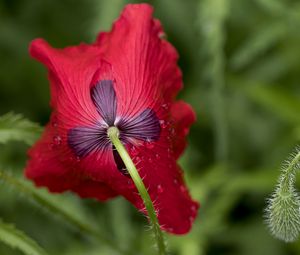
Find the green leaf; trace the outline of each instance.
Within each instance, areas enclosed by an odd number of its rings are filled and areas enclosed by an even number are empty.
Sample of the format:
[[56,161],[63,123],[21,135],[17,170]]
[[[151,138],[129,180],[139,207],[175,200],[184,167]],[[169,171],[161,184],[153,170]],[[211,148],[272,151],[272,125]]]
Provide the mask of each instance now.
[[11,247],[14,248],[21,250],[24,254],[31,255],[46,255],[47,253],[32,239],[21,231],[15,228],[13,225],[4,223],[0,218],[0,241],[1,241]]
[[286,28],[282,22],[274,22],[274,23],[263,25],[257,28],[245,41],[236,51],[230,60],[230,64],[235,70],[243,68],[247,65],[251,63],[255,60],[265,52],[272,47],[281,39],[285,36],[286,32]]
[[53,215],[58,216],[66,222],[82,231],[98,239],[102,243],[107,245],[110,249],[118,254],[128,254],[127,251],[122,250],[111,240],[105,236],[102,235],[94,226],[90,219],[90,216],[88,216],[81,211],[78,206],[77,206],[69,200],[65,199],[61,196],[57,196],[50,194],[44,189],[38,189],[34,187],[29,183],[23,180],[16,178],[2,170],[0,170],[0,180],[2,180],[11,187],[12,187],[18,192],[26,197],[32,200],[45,209]]
[[36,141],[40,135],[42,131],[42,129],[38,124],[31,122],[28,120],[24,118],[19,114],[15,114],[10,112],[0,117],[0,144],[2,143],[6,143],[13,140],[18,141],[23,141],[29,145],[30,145]]
[[[253,81],[242,82],[243,79],[238,78],[238,79],[232,78],[234,79],[230,79],[230,83],[240,91],[244,93],[255,102],[259,104],[267,109],[280,118],[291,123],[296,124],[300,124],[300,114],[299,116],[300,108],[300,101],[298,95],[292,94],[286,89],[281,88],[272,84],[264,83]],[[239,85],[244,84],[243,87]]]

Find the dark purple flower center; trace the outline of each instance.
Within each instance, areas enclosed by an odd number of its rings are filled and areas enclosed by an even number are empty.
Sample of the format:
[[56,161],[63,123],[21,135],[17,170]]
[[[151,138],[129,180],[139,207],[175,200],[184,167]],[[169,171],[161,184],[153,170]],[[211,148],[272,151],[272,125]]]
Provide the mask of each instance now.
[[70,147],[76,155],[81,158],[95,152],[99,152],[110,149],[113,149],[113,153],[116,165],[121,172],[128,173],[125,166],[117,151],[113,147],[108,137],[107,132],[107,128],[114,126],[118,128],[120,133],[120,140],[125,144],[130,144],[134,139],[151,142],[159,139],[161,129],[158,118],[153,110],[149,108],[147,108],[135,117],[121,116],[116,117],[117,111],[117,100],[115,91],[113,87],[113,81],[109,80],[100,80],[91,90],[91,98],[98,112],[102,119],[90,126],[79,126],[69,130],[68,135],[68,143]]

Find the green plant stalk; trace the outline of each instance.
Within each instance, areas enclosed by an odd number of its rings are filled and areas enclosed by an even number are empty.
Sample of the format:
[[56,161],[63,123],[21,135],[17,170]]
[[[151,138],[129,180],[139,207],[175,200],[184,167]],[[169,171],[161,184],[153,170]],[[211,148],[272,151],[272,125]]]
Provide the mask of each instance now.
[[283,193],[282,195],[286,194],[290,194],[289,193],[291,186],[290,184],[294,182],[295,180],[295,176],[297,169],[297,165],[299,164],[300,160],[300,151],[298,151],[296,155],[293,158],[286,169],[284,171],[282,175],[283,176],[280,182],[281,189]]
[[159,253],[159,255],[166,255],[166,249],[163,234],[160,228],[156,214],[154,206],[147,190],[133,162],[126,149],[122,143],[119,138],[119,132],[118,128],[114,127],[110,127],[108,130],[108,136],[118,152],[124,163],[141,197],[142,198],[148,214],[157,245]]

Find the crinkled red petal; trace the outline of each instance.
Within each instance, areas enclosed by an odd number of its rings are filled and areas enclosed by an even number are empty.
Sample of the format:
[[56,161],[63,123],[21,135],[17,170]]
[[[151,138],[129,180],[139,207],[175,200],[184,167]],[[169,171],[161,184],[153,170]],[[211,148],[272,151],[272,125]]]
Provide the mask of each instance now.
[[116,195],[116,193],[109,188],[105,183],[96,181],[85,175],[80,162],[71,152],[63,136],[59,135],[57,119],[53,114],[52,120],[47,126],[40,140],[29,150],[28,154],[30,159],[28,161],[25,173],[26,177],[33,180],[37,186],[45,186],[52,192],[62,192],[67,190],[71,190],[83,197],[94,197],[100,200],[106,200]]
[[82,44],[78,46],[69,47],[62,49],[55,49],[42,39],[35,39],[30,46],[30,52],[31,56],[43,63],[49,69],[49,74],[51,93],[51,105],[54,110],[59,121],[64,124],[64,128],[71,128],[75,125],[88,125],[94,123],[99,117],[90,95],[90,89],[93,84],[94,77],[95,75],[101,67],[101,62],[99,48],[88,45]]
[[[118,194],[123,196],[133,203],[137,208],[143,211],[144,206],[130,178],[124,175],[118,170],[111,150],[96,151],[83,158],[77,158],[67,142],[68,131],[79,126],[83,127],[92,125],[101,119],[91,98],[90,92],[93,85],[102,79],[113,80],[117,103],[117,117],[133,118],[141,113],[146,109],[151,109],[161,121],[161,132],[159,140],[151,143],[136,140],[131,142],[135,145],[126,145],[142,176],[158,213],[159,222],[165,230],[177,234],[183,234],[189,231],[197,213],[198,204],[192,200],[184,183],[182,173],[176,161],[185,146],[185,138],[190,126],[195,119],[193,112],[187,104],[175,101],[175,97],[182,86],[181,72],[177,65],[178,53],[168,42],[160,37],[163,33],[160,23],[152,18],[152,8],[146,4],[138,5],[127,5],[110,33],[101,33],[94,45],[80,45],[59,50],[51,48],[46,42],[40,39],[34,41],[31,45],[30,51],[31,55],[46,65],[49,71],[49,76],[51,84],[51,104],[54,113],[51,121],[41,139],[29,152],[30,159],[26,169],[26,175],[35,181],[37,185],[47,186],[52,191],[72,190],[83,197],[93,197],[103,201]],[[56,145],[58,136],[61,141]]]
[[[112,64],[116,82],[116,90],[118,101],[118,114],[134,116],[146,108],[154,109],[162,124],[162,131],[160,140],[151,145],[144,144],[135,146],[132,155],[135,161],[158,211],[159,222],[167,231],[178,234],[183,234],[189,231],[197,213],[198,204],[192,200],[184,183],[181,170],[175,161],[182,152],[186,144],[185,138],[191,125],[195,120],[195,115],[191,108],[183,102],[174,102],[174,98],[182,86],[181,73],[177,64],[178,53],[169,43],[161,38],[163,32],[158,21],[152,19],[152,8],[146,4],[128,5],[115,23],[111,32],[99,34],[97,43],[102,49],[105,59]],[[128,191],[128,187],[114,185],[113,188],[133,203],[138,209],[142,210],[144,206],[140,198],[133,193]],[[149,150],[144,147],[150,146]]]
[[166,115],[167,111],[160,106],[171,103],[182,86],[181,72],[177,64],[178,54],[171,44],[160,37],[163,32],[159,22],[152,18],[153,8],[146,4],[133,5],[129,4],[125,8],[120,17],[114,24],[111,32],[107,33],[102,33],[98,36],[97,43],[100,47],[104,57],[108,62],[112,64],[116,82],[116,92],[119,103],[118,108],[119,115],[126,116],[134,116],[146,109],[147,107],[153,109],[161,115]]
[[172,105],[171,110],[170,110],[174,125],[174,132],[176,133],[176,137],[173,141],[174,155],[176,159],[182,154],[187,144],[186,137],[188,135],[190,127],[196,120],[196,116],[195,113],[190,105],[182,101],[178,101],[173,104]]

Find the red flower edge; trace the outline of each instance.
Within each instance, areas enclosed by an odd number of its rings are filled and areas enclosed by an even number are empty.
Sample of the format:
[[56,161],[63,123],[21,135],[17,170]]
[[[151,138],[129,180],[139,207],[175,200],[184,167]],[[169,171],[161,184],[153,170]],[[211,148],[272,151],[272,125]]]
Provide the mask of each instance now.
[[171,44],[161,38],[163,31],[158,20],[152,18],[152,8],[146,4],[129,4],[124,9],[119,19],[115,22],[111,32],[99,34],[97,41],[91,45],[83,44],[62,49],[54,49],[41,39],[34,40],[30,47],[30,54],[48,68],[51,92],[51,104],[52,110],[51,119],[41,138],[29,151],[29,159],[26,168],[25,175],[34,181],[37,186],[46,186],[52,192],[62,192],[68,190],[75,192],[82,197],[94,198],[103,201],[121,194],[144,213],[144,205],[125,169],[109,142],[105,132],[109,126],[116,125],[121,131],[121,139],[137,167],[140,175],[143,179],[158,214],[159,223],[164,230],[176,234],[183,234],[189,231],[196,216],[199,204],[192,200],[183,179],[183,174],[176,161],[184,150],[190,125],[195,121],[195,115],[191,107],[183,101],[176,101],[175,98],[182,85],[181,73],[177,65],[178,54]]

